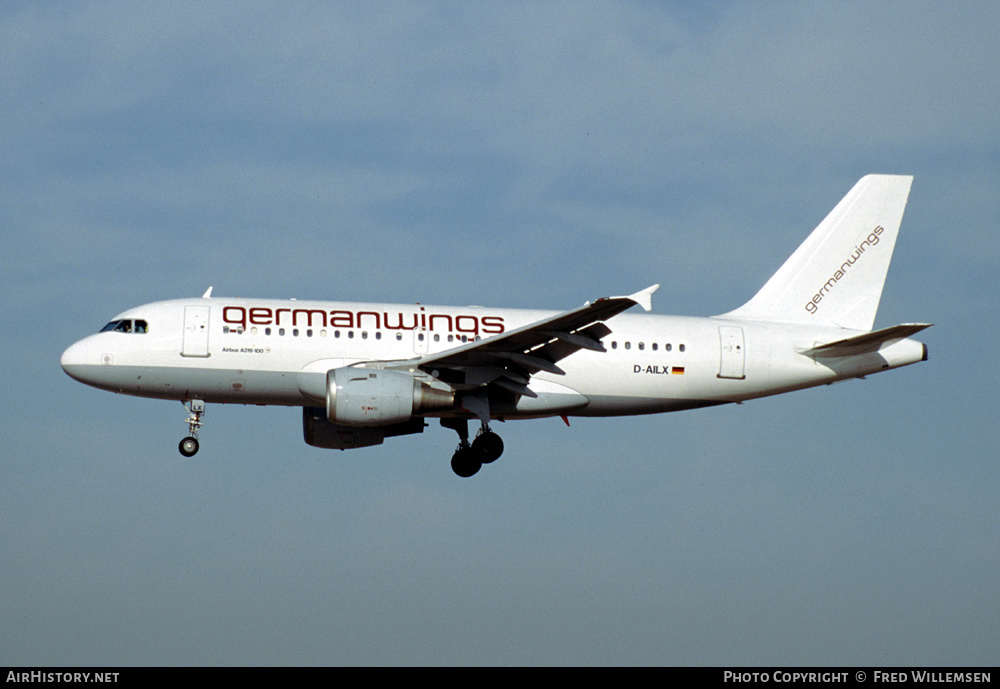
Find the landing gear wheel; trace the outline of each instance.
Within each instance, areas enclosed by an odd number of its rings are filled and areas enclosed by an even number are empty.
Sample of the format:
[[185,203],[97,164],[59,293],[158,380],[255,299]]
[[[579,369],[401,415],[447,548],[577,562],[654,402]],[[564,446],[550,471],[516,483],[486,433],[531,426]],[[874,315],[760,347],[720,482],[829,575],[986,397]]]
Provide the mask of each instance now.
[[186,403],[182,402],[189,413],[186,423],[188,424],[189,437],[184,438],[179,444],[179,451],[185,457],[190,457],[196,454],[199,448],[199,443],[197,439],[198,432],[203,423],[201,419],[205,412],[205,401],[196,399]]
[[478,435],[471,445],[471,449],[479,454],[481,459],[482,463],[487,464],[492,462],[499,458],[502,454],[504,449],[504,444],[500,436],[491,431],[487,430]]
[[179,442],[179,450],[182,455],[186,457],[190,457],[194,455],[198,452],[199,446],[198,440],[193,437],[188,437]]
[[482,466],[481,455],[471,447],[467,446],[458,449],[453,456],[451,462],[451,466],[454,472],[459,476],[463,478],[469,478],[478,472]]

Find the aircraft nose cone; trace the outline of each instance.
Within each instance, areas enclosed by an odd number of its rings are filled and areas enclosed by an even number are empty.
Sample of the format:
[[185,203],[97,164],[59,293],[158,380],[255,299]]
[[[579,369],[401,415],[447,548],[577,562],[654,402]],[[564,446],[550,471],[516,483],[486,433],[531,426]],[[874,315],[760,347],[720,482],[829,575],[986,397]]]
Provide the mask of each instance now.
[[72,377],[71,370],[80,363],[79,352],[79,343],[76,343],[65,350],[61,356],[60,361],[60,365],[66,373]]
[[90,361],[89,353],[91,349],[84,339],[75,343],[65,350],[60,359],[60,364],[64,371],[71,377],[81,382],[86,382],[84,371],[89,365],[97,364],[97,361]]
[[74,380],[97,388],[120,392],[123,386],[122,371],[115,363],[115,352],[106,338],[99,334],[95,334],[77,342],[64,351],[60,359],[60,363],[64,371]]

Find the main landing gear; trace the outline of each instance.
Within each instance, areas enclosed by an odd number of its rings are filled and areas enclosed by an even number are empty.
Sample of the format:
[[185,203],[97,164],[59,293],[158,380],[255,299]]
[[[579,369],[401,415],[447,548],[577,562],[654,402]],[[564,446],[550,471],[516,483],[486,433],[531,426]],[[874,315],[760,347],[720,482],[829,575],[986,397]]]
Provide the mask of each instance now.
[[185,407],[188,411],[189,415],[186,421],[189,427],[189,437],[184,438],[179,444],[179,451],[185,457],[191,457],[197,453],[199,448],[199,443],[197,439],[197,435],[200,428],[203,424],[201,418],[205,411],[205,404],[204,400],[192,400],[188,403],[185,403]]
[[458,476],[465,478],[471,477],[479,471],[483,464],[491,463],[501,456],[505,447],[500,436],[490,430],[488,424],[484,422],[475,439],[470,444],[469,440],[468,423],[467,419],[442,419],[441,424],[458,432],[460,441],[451,461],[451,467]]

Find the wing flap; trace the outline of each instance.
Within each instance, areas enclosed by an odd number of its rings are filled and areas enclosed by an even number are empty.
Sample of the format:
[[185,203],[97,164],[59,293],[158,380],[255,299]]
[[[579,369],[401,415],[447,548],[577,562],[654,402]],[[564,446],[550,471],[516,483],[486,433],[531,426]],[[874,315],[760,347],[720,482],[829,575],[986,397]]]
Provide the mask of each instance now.
[[517,352],[488,352],[488,356],[493,357],[497,359],[509,361],[535,371],[543,371],[557,375],[565,375],[565,372],[549,359]]
[[514,382],[507,378],[500,378],[494,381],[494,384],[500,387],[516,394],[532,398],[537,399],[538,395],[527,386]]
[[600,352],[607,352],[602,343],[598,339],[594,339],[582,333],[573,333],[561,331],[553,331],[539,330],[540,333],[568,343],[580,349],[585,349]]

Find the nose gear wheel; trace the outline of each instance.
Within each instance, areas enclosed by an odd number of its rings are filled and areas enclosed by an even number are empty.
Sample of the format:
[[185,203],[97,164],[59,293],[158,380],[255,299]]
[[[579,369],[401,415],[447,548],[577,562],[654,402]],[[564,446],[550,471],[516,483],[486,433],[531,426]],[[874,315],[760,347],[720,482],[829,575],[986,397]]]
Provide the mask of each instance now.
[[184,405],[190,414],[185,421],[188,425],[189,429],[189,436],[180,441],[179,446],[179,452],[185,457],[192,457],[199,451],[199,442],[197,438],[198,432],[203,424],[202,416],[205,412],[205,402],[202,400],[192,400]]

